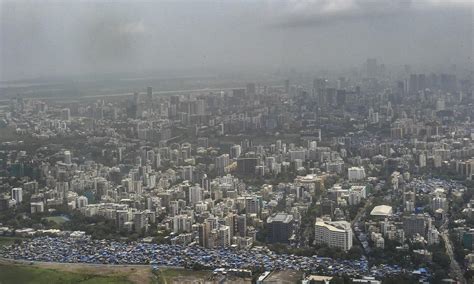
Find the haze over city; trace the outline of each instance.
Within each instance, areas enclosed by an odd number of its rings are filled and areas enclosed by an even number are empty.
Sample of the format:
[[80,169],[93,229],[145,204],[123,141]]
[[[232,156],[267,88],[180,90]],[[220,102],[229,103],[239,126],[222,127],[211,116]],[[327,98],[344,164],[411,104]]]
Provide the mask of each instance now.
[[473,1],[444,0],[266,0],[204,1],[62,0],[30,1],[0,0],[0,284],[158,283],[333,284],[463,284],[474,283],[474,142]]
[[314,1],[140,1],[133,2],[85,1],[0,1],[0,42],[1,58],[0,81],[40,77],[91,74],[174,70],[199,72],[199,69],[222,71],[266,70],[271,71],[293,68],[337,69],[358,66],[367,57],[379,58],[389,66],[401,66],[408,63],[420,69],[456,64],[460,69],[472,68],[472,13],[473,3],[469,1],[447,1],[427,0],[409,1],[318,0]]

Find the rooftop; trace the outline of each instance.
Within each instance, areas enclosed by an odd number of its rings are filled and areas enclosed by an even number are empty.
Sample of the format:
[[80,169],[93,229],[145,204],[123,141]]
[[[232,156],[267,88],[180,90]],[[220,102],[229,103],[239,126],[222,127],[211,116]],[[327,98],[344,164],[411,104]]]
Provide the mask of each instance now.
[[374,207],[370,214],[372,216],[388,216],[392,215],[392,207],[387,205],[380,205]]
[[293,216],[289,214],[282,213],[278,213],[278,214],[271,216],[267,218],[267,223],[276,222],[280,222],[289,223],[293,218]]

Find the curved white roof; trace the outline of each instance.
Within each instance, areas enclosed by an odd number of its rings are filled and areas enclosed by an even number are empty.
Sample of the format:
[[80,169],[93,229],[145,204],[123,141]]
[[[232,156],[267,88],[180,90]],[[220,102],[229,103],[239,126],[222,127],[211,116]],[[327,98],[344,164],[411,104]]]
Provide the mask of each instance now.
[[392,215],[392,207],[387,205],[380,205],[374,207],[370,214],[372,216],[387,216]]

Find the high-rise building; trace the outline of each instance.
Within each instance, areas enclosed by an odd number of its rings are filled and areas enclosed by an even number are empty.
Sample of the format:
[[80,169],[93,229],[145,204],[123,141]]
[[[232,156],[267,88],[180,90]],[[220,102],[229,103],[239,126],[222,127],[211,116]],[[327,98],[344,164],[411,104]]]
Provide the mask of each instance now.
[[65,108],[61,110],[61,120],[68,121],[71,119],[71,112],[69,108]]
[[247,234],[247,227],[246,216],[244,215],[239,215],[237,216],[236,217],[236,226],[235,235],[237,235],[241,237],[245,237]]
[[217,239],[215,245],[215,246],[220,247],[226,247],[230,246],[231,242],[231,240],[230,227],[226,225],[220,225],[217,230]]
[[345,251],[349,250],[352,246],[353,233],[350,224],[346,221],[340,221],[326,222],[319,218],[317,218],[315,224],[315,244],[325,244],[330,247],[334,247],[339,248]]
[[355,181],[364,179],[366,175],[365,174],[365,169],[362,167],[352,167],[348,169],[348,177],[349,181]]
[[12,198],[17,204],[22,202],[23,198],[22,197],[22,188],[12,188],[11,194]]
[[421,214],[410,214],[412,215],[404,216],[403,219],[403,228],[406,236],[411,237],[417,234],[422,235],[420,236],[425,236],[427,223],[427,218],[425,215]]
[[194,182],[195,177],[194,176],[195,167],[190,165],[186,166],[183,166],[182,171],[182,179],[186,181]]
[[72,162],[72,156],[70,151],[64,151],[64,163],[70,165]]
[[258,159],[256,158],[238,158],[237,161],[237,172],[240,174],[253,174],[255,173],[255,169],[258,163]]
[[86,207],[88,204],[88,200],[86,196],[79,196],[76,200],[76,208],[80,209],[81,208]]
[[216,158],[216,165],[217,175],[223,175],[226,173],[226,169],[229,165],[230,163],[230,159],[229,154],[223,154],[217,157]]
[[143,228],[146,228],[147,222],[147,217],[145,213],[143,212],[135,212],[133,215],[133,222],[134,228],[136,232],[141,232]]
[[245,198],[245,203],[246,213],[249,214],[255,214],[259,215],[260,213],[260,201],[258,197],[256,196],[248,196],[246,197]]
[[267,218],[267,224],[266,222],[267,230],[267,241],[270,243],[289,243],[294,233],[294,223],[293,216],[289,214],[282,213],[278,213]]
[[242,149],[241,145],[233,145],[230,150],[230,158],[233,159],[239,158],[241,154],[242,150]]
[[189,190],[189,198],[188,203],[193,206],[198,203],[202,201],[202,189],[200,186],[196,185],[194,186],[189,187],[188,192]]

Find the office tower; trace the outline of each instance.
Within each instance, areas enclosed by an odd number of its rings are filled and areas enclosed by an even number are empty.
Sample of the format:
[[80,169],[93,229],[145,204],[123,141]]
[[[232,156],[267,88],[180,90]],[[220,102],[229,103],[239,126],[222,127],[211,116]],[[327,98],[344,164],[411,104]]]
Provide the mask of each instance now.
[[183,214],[179,215],[177,215],[173,217],[173,232],[176,233],[191,232],[192,229],[193,219],[191,216]]
[[324,90],[327,86],[327,81],[323,78],[315,78],[313,81],[312,91],[312,95],[315,99],[316,97],[317,102],[320,103]]
[[230,158],[233,159],[239,158],[241,154],[241,146],[239,145],[233,145],[230,150]]
[[129,221],[129,214],[128,210],[116,210],[116,223],[119,230],[123,229],[125,224],[125,223]]
[[353,233],[349,222],[344,221],[340,221],[326,222],[319,218],[317,218],[315,224],[315,244],[325,244],[330,247],[334,247],[339,248],[345,251],[349,250],[352,246]]
[[195,177],[194,176],[195,167],[190,165],[188,166],[183,166],[182,171],[182,179],[186,181],[194,182]]
[[61,110],[61,120],[68,121],[70,120],[71,116],[71,112],[69,108],[65,108]]
[[249,174],[253,174],[255,173],[255,169],[258,163],[258,159],[256,158],[238,158],[237,161],[237,172],[240,174],[246,175]]
[[348,177],[349,181],[354,181],[361,180],[365,178],[365,169],[362,167],[352,167],[348,169]]
[[323,198],[321,201],[321,215],[327,215],[331,216],[332,219],[334,212],[334,211],[336,207],[336,203],[334,201],[327,198]]
[[159,153],[157,153],[155,157],[155,164],[156,168],[160,168],[161,166],[162,161],[161,160],[161,154]]
[[217,157],[216,158],[216,165],[217,175],[224,175],[226,171],[226,169],[229,165],[230,163],[230,159],[229,154],[223,154]]
[[202,188],[198,185],[193,186],[189,187],[188,192],[189,192],[188,197],[189,195],[188,204],[193,206],[198,203],[202,201]]
[[270,243],[289,243],[294,233],[294,224],[293,215],[283,213],[279,213],[274,215],[267,218],[267,241]]
[[215,246],[220,247],[226,247],[230,246],[231,242],[231,238],[230,227],[226,225],[220,225],[217,230],[217,237],[216,241]]
[[12,200],[14,200],[17,204],[22,202],[23,198],[22,200],[22,188],[12,188],[12,189],[11,193],[12,191],[11,197],[12,195]]
[[79,196],[76,200],[76,208],[80,209],[81,208],[86,207],[88,205],[88,201],[87,197],[83,196]]
[[239,215],[237,216],[236,217],[236,231],[235,235],[237,235],[241,237],[245,237],[247,234],[247,227],[246,216],[244,215]]
[[64,163],[70,165],[72,162],[72,156],[70,151],[64,151]]
[[290,90],[290,80],[288,79],[287,78],[284,82],[284,90],[286,94],[288,94]]
[[246,197],[245,198],[245,205],[246,213],[249,214],[254,214],[259,215],[260,213],[260,201],[258,197],[256,196],[248,196]]
[[306,151],[303,149],[299,149],[301,150],[290,150],[289,153],[289,157],[291,162],[293,162],[298,159],[299,160],[305,161],[306,159]]
[[413,215],[404,216],[403,219],[403,227],[405,234],[409,237],[411,237],[417,234],[422,235],[420,236],[425,236],[427,223],[426,216],[422,214],[411,214]]
[[135,212],[133,215],[133,224],[135,231],[135,232],[140,233],[144,227],[145,228],[146,228],[147,222],[147,217],[145,213],[143,212]]
[[448,205],[447,200],[445,197],[437,195],[438,196],[433,197],[431,201],[431,209],[434,211],[441,209],[446,210]]

